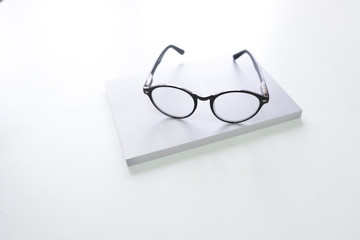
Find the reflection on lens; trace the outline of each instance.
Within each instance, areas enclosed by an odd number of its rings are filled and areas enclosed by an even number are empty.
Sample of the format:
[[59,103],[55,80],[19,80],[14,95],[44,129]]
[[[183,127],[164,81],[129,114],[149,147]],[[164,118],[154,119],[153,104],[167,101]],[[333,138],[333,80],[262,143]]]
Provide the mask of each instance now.
[[213,108],[215,113],[219,118],[229,122],[239,122],[247,119],[255,114],[259,107],[260,103],[257,97],[254,96],[254,95],[241,92],[230,92],[218,96],[214,101]]
[[171,116],[180,118],[185,117],[192,113],[195,104],[193,99],[191,95],[183,90],[171,87],[158,87],[152,91],[152,98],[154,103],[159,110],[166,114]]

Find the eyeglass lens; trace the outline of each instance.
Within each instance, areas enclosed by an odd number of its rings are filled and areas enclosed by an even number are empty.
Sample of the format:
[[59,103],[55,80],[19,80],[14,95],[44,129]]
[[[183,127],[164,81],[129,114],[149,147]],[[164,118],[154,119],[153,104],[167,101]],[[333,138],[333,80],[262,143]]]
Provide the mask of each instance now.
[[213,110],[216,116],[221,119],[230,122],[237,122],[245,120],[254,115],[257,111],[259,107],[260,103],[257,97],[247,93],[239,92],[230,92],[223,94],[219,95],[214,101],[213,106]]
[[171,87],[156,87],[152,92],[152,98],[153,102],[158,109],[165,114],[174,117],[181,118],[185,117],[189,115],[194,111],[195,103],[191,95],[183,90]]

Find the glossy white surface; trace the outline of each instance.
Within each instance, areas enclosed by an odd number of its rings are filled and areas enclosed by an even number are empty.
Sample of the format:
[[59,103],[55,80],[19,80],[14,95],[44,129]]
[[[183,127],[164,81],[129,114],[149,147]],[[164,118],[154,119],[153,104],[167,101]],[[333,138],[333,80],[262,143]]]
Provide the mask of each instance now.
[[[360,135],[358,93],[360,85],[357,75],[360,57],[360,36],[359,1],[280,1],[115,1],[111,0],[91,1],[4,0],[0,4],[0,240],[35,239],[291,239],[360,239],[360,165],[358,150]],[[136,72],[139,67],[150,70],[156,55],[169,43],[175,44],[196,55],[206,57],[247,48],[276,80],[304,110],[303,118],[128,168],[123,159],[115,126],[105,92],[104,81]],[[164,64],[179,61],[169,58]]]

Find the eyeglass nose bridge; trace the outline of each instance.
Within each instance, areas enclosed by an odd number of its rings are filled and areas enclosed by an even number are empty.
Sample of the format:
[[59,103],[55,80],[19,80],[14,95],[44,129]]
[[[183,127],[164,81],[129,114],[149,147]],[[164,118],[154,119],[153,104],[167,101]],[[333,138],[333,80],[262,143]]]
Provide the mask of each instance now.
[[201,101],[205,101],[209,100],[214,96],[212,95],[204,97],[197,95],[199,94],[194,94],[198,100],[199,99]]

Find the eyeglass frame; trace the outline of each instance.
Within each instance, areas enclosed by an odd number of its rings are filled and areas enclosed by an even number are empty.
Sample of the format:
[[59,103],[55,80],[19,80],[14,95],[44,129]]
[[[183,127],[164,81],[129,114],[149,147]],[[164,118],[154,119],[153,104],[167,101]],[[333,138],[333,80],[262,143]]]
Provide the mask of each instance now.
[[[163,84],[152,86],[153,78],[155,72],[157,68],[168,49],[173,49],[180,54],[182,55],[186,52],[179,48],[174,45],[169,45],[162,51],[154,65],[150,73],[147,78],[143,87],[143,92],[147,95],[154,106],[158,110],[165,115],[177,119],[181,119],[186,118],[192,115],[195,111],[197,107],[198,100],[203,101],[210,100],[210,108],[215,117],[224,122],[231,123],[238,123],[246,121],[254,117],[260,110],[264,104],[268,103],[270,98],[268,89],[266,83],[259,66],[255,59],[249,51],[245,49],[233,55],[233,60],[236,61],[240,57],[245,54],[249,55],[255,69],[260,80],[260,89],[262,94],[247,90],[235,90],[223,91],[219,93],[210,96],[202,97],[184,88],[173,85]],[[240,93],[251,94],[259,100],[259,105],[257,110],[250,116],[246,118],[239,121],[230,121],[223,119],[217,115],[213,105],[216,98],[222,95],[230,93]],[[194,102],[194,106],[192,111],[188,115],[179,117],[170,114],[165,112],[158,107],[152,97],[152,93],[155,89],[160,87],[168,87],[177,89],[185,92],[191,96]]]

